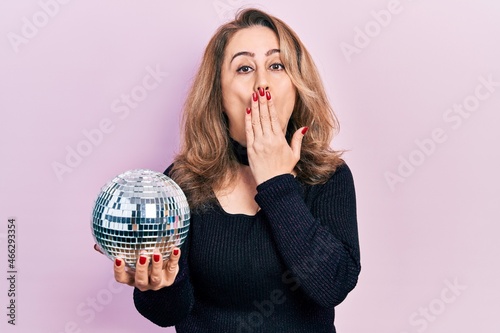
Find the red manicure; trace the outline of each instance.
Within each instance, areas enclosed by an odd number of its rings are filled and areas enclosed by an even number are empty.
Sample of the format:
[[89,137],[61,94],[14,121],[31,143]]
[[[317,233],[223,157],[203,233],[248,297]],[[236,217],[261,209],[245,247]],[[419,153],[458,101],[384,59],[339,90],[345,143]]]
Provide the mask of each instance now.
[[266,99],[269,100],[271,99],[271,95],[269,91],[266,91]]
[[305,135],[309,128],[308,127],[304,127],[302,131],[302,135]]
[[246,108],[246,113],[249,114],[251,113],[251,108],[246,107],[248,108]]
[[258,100],[258,96],[257,93],[254,92],[253,95],[253,101],[257,101]]
[[179,254],[179,249],[175,249],[174,251],[173,249],[173,255],[176,256]]
[[264,96],[265,93],[263,88],[259,88],[259,92],[260,96]]
[[144,256],[140,256],[139,262],[142,266],[143,265],[146,263],[147,258]]
[[154,262],[159,262],[160,260],[160,254],[154,254],[153,257]]
[[115,264],[117,267],[121,266],[121,262],[122,264],[121,260],[117,259],[115,259]]

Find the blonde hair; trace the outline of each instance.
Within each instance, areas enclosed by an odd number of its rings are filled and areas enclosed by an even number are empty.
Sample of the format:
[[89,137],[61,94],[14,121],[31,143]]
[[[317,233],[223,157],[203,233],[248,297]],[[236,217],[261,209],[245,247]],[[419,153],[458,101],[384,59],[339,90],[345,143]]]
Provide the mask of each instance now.
[[324,183],[342,162],[340,151],[335,151],[330,148],[330,142],[340,126],[329,103],[316,67],[310,55],[296,34],[289,26],[279,19],[259,10],[250,8],[240,11],[234,20],[223,25],[218,29],[207,45],[200,66],[186,100],[183,112],[183,142],[170,172],[170,177],[175,180],[187,195],[191,209],[202,209],[215,199],[214,191],[222,189],[235,179],[237,174],[238,164],[230,145],[227,119],[223,111],[221,81],[221,70],[225,49],[231,38],[237,31],[257,25],[268,27],[277,35],[279,41],[280,55],[286,71],[297,91],[295,104],[287,129],[287,137],[303,126],[308,126],[309,130],[303,139],[301,157],[295,168],[298,180],[311,185]]

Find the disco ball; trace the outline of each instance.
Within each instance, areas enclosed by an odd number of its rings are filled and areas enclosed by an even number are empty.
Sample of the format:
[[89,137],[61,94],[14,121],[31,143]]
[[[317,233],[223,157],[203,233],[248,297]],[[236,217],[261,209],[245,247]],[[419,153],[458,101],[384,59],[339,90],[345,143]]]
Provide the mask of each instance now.
[[190,221],[190,211],[186,197],[181,189],[172,179],[161,173],[145,169],[137,169],[124,172],[117,176],[102,188],[95,202],[92,214],[91,228],[94,239],[104,254],[112,260],[119,256],[124,260],[127,266],[134,269],[138,258],[142,254],[150,256],[156,248],[160,251],[164,260],[168,259],[174,247],[180,246],[184,241],[188,232]]

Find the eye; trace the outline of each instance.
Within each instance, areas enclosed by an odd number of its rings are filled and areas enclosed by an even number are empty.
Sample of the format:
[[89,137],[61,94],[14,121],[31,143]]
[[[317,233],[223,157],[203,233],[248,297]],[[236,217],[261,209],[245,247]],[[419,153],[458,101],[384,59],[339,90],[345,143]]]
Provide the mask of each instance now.
[[249,66],[242,66],[236,70],[238,71],[236,72],[241,73],[248,73],[252,71],[253,69]]
[[278,71],[283,70],[285,69],[283,64],[279,63],[275,63],[271,65],[270,68],[272,70]]

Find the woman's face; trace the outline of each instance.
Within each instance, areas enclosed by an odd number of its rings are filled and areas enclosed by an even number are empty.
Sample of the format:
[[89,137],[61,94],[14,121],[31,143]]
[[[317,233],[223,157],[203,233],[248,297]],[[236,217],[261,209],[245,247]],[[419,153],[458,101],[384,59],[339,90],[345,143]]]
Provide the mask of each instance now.
[[229,120],[229,128],[230,136],[246,147],[245,120],[246,108],[251,106],[252,94],[261,88],[270,91],[284,135],[294,106],[296,91],[288,75],[285,71],[280,58],[279,41],[271,29],[261,26],[255,26],[243,29],[235,33],[226,46],[221,72],[221,79],[224,110]]

